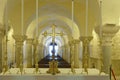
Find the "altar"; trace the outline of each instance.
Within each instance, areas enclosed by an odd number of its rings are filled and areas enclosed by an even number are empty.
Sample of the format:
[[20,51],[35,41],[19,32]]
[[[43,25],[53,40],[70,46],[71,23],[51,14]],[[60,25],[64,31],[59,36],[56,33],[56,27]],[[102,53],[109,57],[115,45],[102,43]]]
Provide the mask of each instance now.
[[99,70],[95,69],[88,69],[88,74],[84,73],[83,70],[84,69],[75,69],[76,74],[75,72],[75,74],[71,73],[71,69],[65,68],[67,69],[62,68],[58,69],[62,72],[61,73],[54,75],[52,75],[45,72],[49,69],[47,68],[39,68],[39,73],[35,74],[34,71],[36,69],[32,68],[26,68],[24,69],[25,73],[21,75],[19,72],[17,75],[17,73],[19,70],[19,68],[13,68],[9,70],[11,71],[9,73],[9,71],[5,74],[3,75],[1,72],[0,76],[0,80],[109,80],[109,75],[102,73],[104,74],[99,75]]

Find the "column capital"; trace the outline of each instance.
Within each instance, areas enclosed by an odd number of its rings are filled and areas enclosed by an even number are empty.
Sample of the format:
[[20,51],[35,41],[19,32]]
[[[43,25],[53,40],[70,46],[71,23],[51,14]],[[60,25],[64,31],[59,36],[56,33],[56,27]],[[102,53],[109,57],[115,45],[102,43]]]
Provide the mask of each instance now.
[[15,41],[19,41],[23,42],[27,37],[26,35],[13,35],[13,39],[14,37]]
[[94,38],[91,36],[81,36],[80,39],[83,43],[87,44]]
[[106,24],[102,26],[101,29],[101,33],[100,31],[100,27],[99,26],[95,28],[96,33],[101,37],[112,37],[110,38],[114,37],[115,34],[119,31],[120,27],[118,26],[115,25],[117,24]]
[[27,45],[28,44],[32,44],[34,39],[30,38],[29,38],[27,39],[26,40]]
[[36,46],[39,44],[38,39],[33,39],[33,45],[37,45]]
[[112,37],[110,38],[114,37],[115,34],[119,31],[119,27],[114,24],[105,24],[103,27],[102,32],[103,32],[102,36],[103,34],[103,37]]
[[112,46],[112,38],[110,37],[105,37],[101,39],[100,44],[103,46]]
[[73,40],[71,41],[69,41],[69,45],[72,46],[74,45]]
[[78,39],[74,39],[73,42],[75,44],[79,44],[80,42],[80,40]]
[[0,29],[0,36],[4,36],[5,32],[5,30],[1,28]]

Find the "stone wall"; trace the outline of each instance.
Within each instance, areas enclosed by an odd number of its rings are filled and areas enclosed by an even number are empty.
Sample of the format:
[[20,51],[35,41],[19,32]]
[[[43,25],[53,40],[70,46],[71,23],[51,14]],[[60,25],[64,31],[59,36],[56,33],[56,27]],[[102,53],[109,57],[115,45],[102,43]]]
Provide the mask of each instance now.
[[116,76],[119,75],[120,75],[120,59],[116,60],[112,60],[112,68]]
[[90,57],[90,65],[89,63],[90,68],[95,68],[100,69],[100,65],[101,67],[100,63],[100,59],[92,57]]

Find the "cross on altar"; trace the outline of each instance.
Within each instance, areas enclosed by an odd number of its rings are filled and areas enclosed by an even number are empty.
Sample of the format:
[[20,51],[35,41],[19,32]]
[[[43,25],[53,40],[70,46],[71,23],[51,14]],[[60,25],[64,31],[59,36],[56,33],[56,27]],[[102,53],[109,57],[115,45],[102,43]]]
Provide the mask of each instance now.
[[58,66],[58,62],[56,61],[55,60],[55,37],[58,36],[63,36],[63,35],[62,31],[61,33],[56,33],[55,31],[56,25],[53,24],[52,27],[52,33],[47,33],[47,31],[45,31],[42,35],[46,36],[44,37],[48,36],[52,36],[53,49],[52,52],[52,60],[53,61],[49,62],[49,71],[48,69],[47,73],[52,73],[54,76],[56,73],[60,73],[60,72],[57,67]]
[[62,31],[61,33],[56,33],[55,31],[56,25],[53,24],[52,27],[52,33],[47,33],[47,31],[45,31],[42,35],[46,36],[44,37],[48,36],[52,36],[53,49],[52,52],[52,58],[54,61],[55,57],[55,37],[58,36],[63,36],[63,35]]

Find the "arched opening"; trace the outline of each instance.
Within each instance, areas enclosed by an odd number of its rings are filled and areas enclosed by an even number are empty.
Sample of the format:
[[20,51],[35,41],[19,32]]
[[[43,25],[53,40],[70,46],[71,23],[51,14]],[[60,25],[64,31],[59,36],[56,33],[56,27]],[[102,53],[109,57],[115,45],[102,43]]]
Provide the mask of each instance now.
[[49,45],[49,55],[52,56],[53,49],[53,45],[55,45],[55,56],[59,55],[58,54],[58,48],[59,50],[57,43],[55,42],[56,43],[51,42]]

